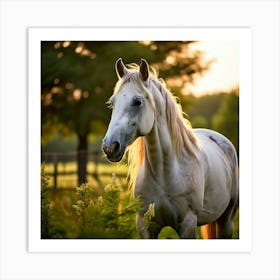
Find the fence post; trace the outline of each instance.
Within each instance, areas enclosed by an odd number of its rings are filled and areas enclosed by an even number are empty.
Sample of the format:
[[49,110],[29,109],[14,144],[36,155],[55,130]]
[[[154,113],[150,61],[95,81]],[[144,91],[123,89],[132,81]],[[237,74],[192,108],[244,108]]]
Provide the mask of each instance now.
[[53,173],[54,181],[54,188],[56,191],[57,187],[57,183],[58,169],[58,161],[57,156],[55,153],[53,157],[54,163],[54,175]]
[[99,151],[94,151],[92,152],[93,156],[93,160],[95,164],[95,168],[94,172],[96,175],[97,177],[98,175],[98,171],[99,157]]

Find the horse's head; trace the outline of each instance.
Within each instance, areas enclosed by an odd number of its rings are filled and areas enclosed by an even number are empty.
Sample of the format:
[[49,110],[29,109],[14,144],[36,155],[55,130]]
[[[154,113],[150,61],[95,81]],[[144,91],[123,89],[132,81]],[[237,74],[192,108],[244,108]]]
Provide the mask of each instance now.
[[107,157],[110,161],[117,162],[121,160],[127,147],[135,141],[137,137],[147,135],[151,130],[154,124],[155,117],[154,100],[146,86],[149,79],[149,64],[142,58],[139,70],[129,70],[123,63],[121,59],[118,59],[115,66],[119,80],[114,93],[110,100],[113,109],[110,123],[105,137],[103,140],[103,149]]

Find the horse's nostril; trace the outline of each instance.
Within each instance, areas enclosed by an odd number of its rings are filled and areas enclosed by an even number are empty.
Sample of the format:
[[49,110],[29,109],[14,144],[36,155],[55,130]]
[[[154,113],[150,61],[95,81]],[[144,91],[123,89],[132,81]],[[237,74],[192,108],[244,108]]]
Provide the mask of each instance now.
[[112,155],[119,152],[121,147],[120,143],[117,141],[114,142],[110,145],[106,146],[108,145],[103,145],[103,149],[106,154],[108,155]]
[[119,151],[120,149],[120,143],[118,141],[114,141],[116,142],[113,142],[112,147],[112,152],[115,153]]

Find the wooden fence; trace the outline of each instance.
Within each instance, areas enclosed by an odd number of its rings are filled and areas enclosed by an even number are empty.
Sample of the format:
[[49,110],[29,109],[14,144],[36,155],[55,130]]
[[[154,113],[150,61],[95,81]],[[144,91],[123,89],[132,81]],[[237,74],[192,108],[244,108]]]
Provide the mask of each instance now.
[[[53,186],[56,190],[58,186],[58,176],[78,175],[78,170],[59,170],[58,165],[61,164],[65,164],[73,162],[77,162],[78,151],[74,151],[70,152],[57,153],[45,152],[41,153],[41,162],[47,164],[51,164],[53,167],[53,172],[44,172],[48,176],[53,177]],[[94,169],[90,172],[87,171],[87,176],[92,176],[100,184],[100,177],[106,176],[111,177],[113,172],[108,172],[104,171],[100,172],[99,169],[99,165],[102,163],[106,163],[106,161],[103,157],[102,153],[98,150],[95,150],[87,152],[81,152],[87,154],[87,162],[90,163],[90,162],[94,164]],[[126,177],[126,173],[118,173],[118,177],[124,178]]]

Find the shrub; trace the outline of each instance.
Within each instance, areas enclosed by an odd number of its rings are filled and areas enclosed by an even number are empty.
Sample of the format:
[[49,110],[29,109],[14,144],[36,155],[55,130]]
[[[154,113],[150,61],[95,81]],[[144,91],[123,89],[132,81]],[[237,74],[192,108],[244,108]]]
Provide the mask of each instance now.
[[141,204],[138,200],[132,199],[128,191],[125,192],[121,190],[121,186],[115,175],[113,174],[112,183],[105,186],[103,195],[95,199],[92,191],[88,184],[84,184],[76,189],[77,195],[77,200],[73,207],[75,210],[78,220],[80,230],[80,234],[79,238],[136,238],[137,236],[135,226],[135,218],[136,212],[140,209]]

